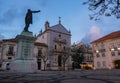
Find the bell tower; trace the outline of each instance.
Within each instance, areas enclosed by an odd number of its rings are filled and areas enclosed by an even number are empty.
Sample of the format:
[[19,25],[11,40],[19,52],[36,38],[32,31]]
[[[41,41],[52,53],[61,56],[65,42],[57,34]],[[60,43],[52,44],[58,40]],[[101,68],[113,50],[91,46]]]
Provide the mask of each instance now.
[[49,22],[47,20],[45,23],[45,30],[49,29]]

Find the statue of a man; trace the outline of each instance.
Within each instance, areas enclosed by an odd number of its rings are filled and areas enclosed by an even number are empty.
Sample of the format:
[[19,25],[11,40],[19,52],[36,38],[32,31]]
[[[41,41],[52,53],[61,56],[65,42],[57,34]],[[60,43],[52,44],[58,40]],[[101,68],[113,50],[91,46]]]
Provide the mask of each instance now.
[[24,31],[28,31],[28,28],[31,23],[32,25],[32,13],[36,13],[40,12],[40,10],[36,11],[32,11],[29,9],[28,9],[25,19],[25,26]]

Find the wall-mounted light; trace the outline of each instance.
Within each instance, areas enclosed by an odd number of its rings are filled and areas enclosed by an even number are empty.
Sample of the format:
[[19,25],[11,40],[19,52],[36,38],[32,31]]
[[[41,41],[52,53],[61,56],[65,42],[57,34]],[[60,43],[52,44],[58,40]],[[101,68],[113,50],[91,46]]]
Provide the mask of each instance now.
[[97,51],[96,49],[96,53],[99,53],[98,49]]
[[120,47],[118,47],[118,50],[120,50]]
[[112,48],[111,47],[111,51],[114,51],[116,49]]

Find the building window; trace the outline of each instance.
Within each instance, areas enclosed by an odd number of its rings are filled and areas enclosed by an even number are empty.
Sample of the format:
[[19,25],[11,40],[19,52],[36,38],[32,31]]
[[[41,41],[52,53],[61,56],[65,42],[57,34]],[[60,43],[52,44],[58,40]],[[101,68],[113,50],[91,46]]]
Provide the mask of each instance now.
[[44,35],[43,34],[42,39],[44,39]]
[[120,55],[120,49],[118,52],[118,55]]
[[114,56],[115,56],[115,52],[111,52],[111,55]]
[[105,53],[102,53],[102,57],[105,57]]
[[102,63],[104,68],[105,66],[106,68],[106,61],[104,61]]
[[97,62],[97,67],[101,67],[101,66],[100,62]]
[[59,38],[61,38],[61,34],[59,34]]
[[0,62],[0,67],[2,67],[2,64]]
[[57,48],[56,44],[54,48],[57,49]]
[[92,56],[90,56],[90,61],[92,61]]
[[66,50],[66,47],[64,45],[63,49]]
[[12,57],[8,57],[9,60],[13,58]]
[[99,52],[98,54],[97,52],[96,57],[100,57]]
[[86,61],[89,61],[89,56],[86,56]]
[[114,43],[111,43],[110,46],[112,48],[116,47],[115,46]]
[[98,44],[99,43],[96,43],[96,47],[99,47]]
[[118,47],[120,47],[120,42],[118,42]]
[[9,46],[8,54],[13,54],[13,51],[14,47],[13,46]]
[[104,44],[105,43],[101,42],[101,48],[104,48]]
[[99,50],[102,52],[103,52],[107,51],[104,49]]
[[55,55],[54,58],[54,63],[57,63],[57,55]]
[[41,57],[42,53],[42,49],[39,49],[38,52],[38,56]]

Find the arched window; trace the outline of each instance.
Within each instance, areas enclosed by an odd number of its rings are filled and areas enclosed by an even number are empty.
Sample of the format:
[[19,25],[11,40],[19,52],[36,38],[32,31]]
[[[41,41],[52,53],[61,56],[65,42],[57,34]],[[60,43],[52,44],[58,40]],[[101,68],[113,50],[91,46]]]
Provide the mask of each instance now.
[[55,45],[54,49],[57,49],[57,45]]
[[38,49],[38,56],[40,56],[41,58],[42,53],[42,49]]
[[66,47],[64,45],[63,49],[66,50]]
[[13,54],[13,49],[14,47],[13,46],[9,46],[8,54]]

